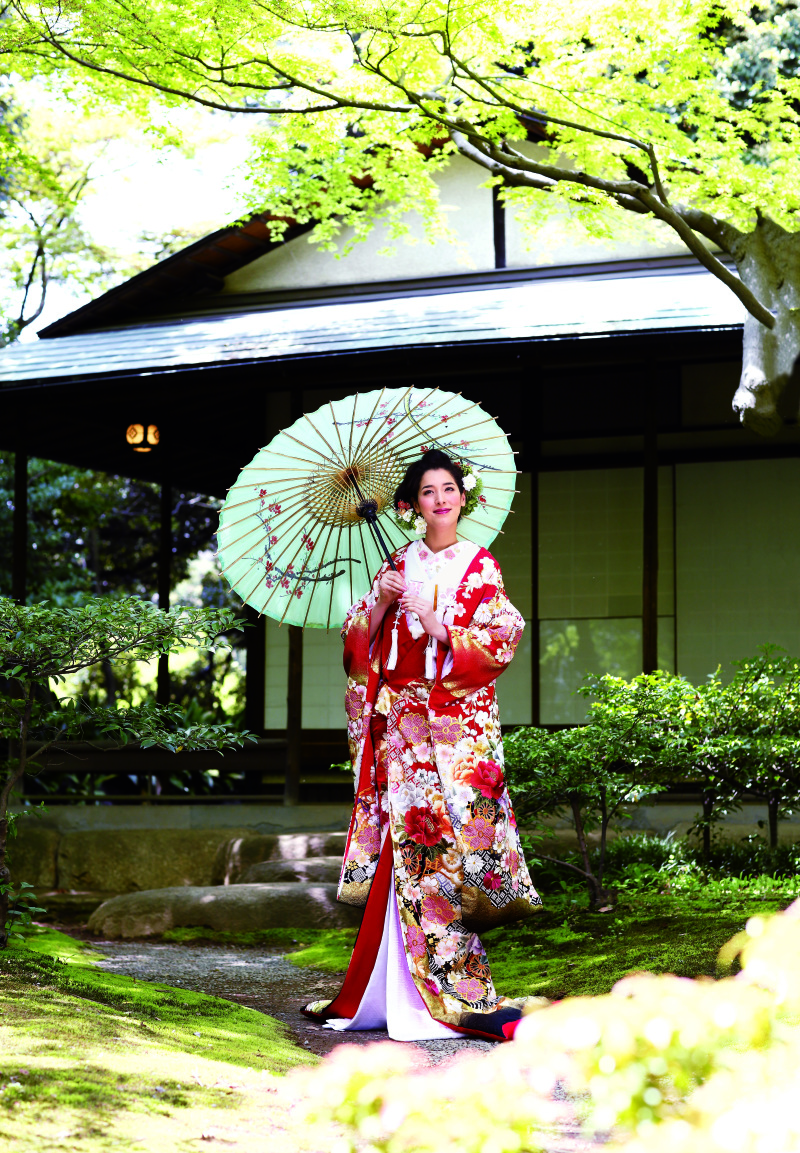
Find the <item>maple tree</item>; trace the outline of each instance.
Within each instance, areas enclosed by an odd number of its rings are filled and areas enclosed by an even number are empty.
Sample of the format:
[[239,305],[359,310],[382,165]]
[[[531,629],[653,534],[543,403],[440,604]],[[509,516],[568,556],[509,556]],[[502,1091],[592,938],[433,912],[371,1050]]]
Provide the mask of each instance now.
[[[504,0],[185,0],[66,0],[58,5],[12,0],[0,30],[0,54],[20,73],[77,78],[98,97],[147,113],[153,103],[194,104],[256,118],[259,127],[249,173],[249,207],[296,220],[316,220],[316,239],[331,243],[347,224],[361,237],[382,219],[396,236],[407,230],[409,208],[421,215],[429,236],[447,233],[435,176],[456,152],[482,169],[520,220],[531,230],[554,209],[568,213],[572,225],[595,235],[617,236],[631,217],[649,220],[674,232],[702,265],[726,284],[746,308],[742,378],[733,403],[745,423],[764,434],[781,426],[778,403],[800,352],[800,233],[795,229],[800,202],[800,65],[800,14],[795,3],[730,0],[557,0],[548,4]],[[287,221],[272,220],[278,234]]]

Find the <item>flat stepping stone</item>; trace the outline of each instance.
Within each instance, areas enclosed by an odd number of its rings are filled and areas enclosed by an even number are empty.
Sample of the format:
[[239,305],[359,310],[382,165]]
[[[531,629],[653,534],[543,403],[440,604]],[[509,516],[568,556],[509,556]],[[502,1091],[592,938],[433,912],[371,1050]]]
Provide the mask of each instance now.
[[269,884],[259,883],[218,886],[184,886],[122,894],[104,902],[94,912],[87,923],[90,932],[108,939],[127,939],[160,936],[169,929],[181,927],[201,927],[230,932],[250,932],[270,928],[330,928],[358,926],[363,910],[336,901],[336,884],[295,882]]
[[238,883],[315,882],[338,884],[342,865],[342,856],[314,857],[295,860],[269,860],[250,865]]
[[337,857],[341,863],[346,846],[347,832],[331,833],[264,834],[230,837],[218,846],[211,872],[211,885],[228,885],[241,883],[250,868],[254,865],[270,861],[296,861],[313,858]]

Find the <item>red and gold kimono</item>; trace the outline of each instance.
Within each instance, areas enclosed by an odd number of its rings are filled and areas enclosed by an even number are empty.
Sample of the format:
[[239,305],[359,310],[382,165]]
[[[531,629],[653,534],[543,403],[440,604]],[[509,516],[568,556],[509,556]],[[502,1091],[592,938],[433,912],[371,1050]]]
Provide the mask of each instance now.
[[434,555],[418,540],[393,555],[401,576],[421,576],[448,633],[449,645],[433,643],[414,616],[390,605],[371,646],[370,619],[388,563],[378,572],[370,592],[349,610],[343,629],[348,731],[356,795],[339,888],[339,900],[367,908],[344,986],[332,1004],[307,1007],[312,1016],[354,1018],[390,923],[387,901],[396,900],[403,959],[429,1017],[454,1031],[497,1037],[519,1016],[520,1004],[497,995],[478,932],[535,913],[542,905],[529,876],[503,774],[503,753],[494,682],[513,657],[525,623],[506,595],[499,566],[489,552],[465,541]]

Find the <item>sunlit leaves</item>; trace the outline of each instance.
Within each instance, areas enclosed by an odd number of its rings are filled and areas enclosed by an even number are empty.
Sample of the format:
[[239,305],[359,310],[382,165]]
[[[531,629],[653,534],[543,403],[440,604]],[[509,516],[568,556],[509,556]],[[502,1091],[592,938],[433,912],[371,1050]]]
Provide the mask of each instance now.
[[[248,208],[322,222],[316,238],[329,243],[345,222],[362,234],[383,217],[395,234],[402,234],[401,210],[419,210],[430,239],[445,233],[433,178],[443,158],[440,149],[456,130],[485,145],[520,139],[532,126],[538,159],[556,165],[562,180],[576,167],[596,177],[618,181],[655,178],[645,147],[654,147],[669,198],[710,210],[740,225],[751,225],[758,206],[787,226],[800,208],[798,97],[795,42],[800,36],[794,13],[730,0],[574,0],[570,3],[422,0],[418,3],[335,0],[265,3],[261,0],[131,0],[75,0],[57,9],[16,0],[16,17],[0,29],[0,49],[22,71],[56,70],[66,77],[80,75],[108,100],[146,111],[150,102],[197,102],[251,116],[260,124],[249,172]],[[609,232],[609,211],[620,214],[618,201],[579,190],[572,220],[601,235]],[[548,194],[526,187],[513,189],[515,212],[535,225]],[[597,135],[599,129],[630,140]]]
[[637,973],[617,983],[610,995],[565,999],[549,1006],[534,999],[511,1044],[495,1046],[489,1054],[464,1053],[441,1065],[421,1069],[403,1046],[375,1045],[366,1054],[362,1046],[342,1046],[316,1070],[293,1073],[313,1119],[340,1124],[345,1134],[343,1149],[369,1148],[384,1153],[515,1153],[560,1147],[582,1129],[584,1139],[614,1153],[757,1153],[796,1150],[800,1132],[796,1103],[800,1037],[791,1017],[800,1005],[800,921],[795,907],[773,919],[756,917],[724,953],[728,962],[741,952],[744,972],[716,982]]

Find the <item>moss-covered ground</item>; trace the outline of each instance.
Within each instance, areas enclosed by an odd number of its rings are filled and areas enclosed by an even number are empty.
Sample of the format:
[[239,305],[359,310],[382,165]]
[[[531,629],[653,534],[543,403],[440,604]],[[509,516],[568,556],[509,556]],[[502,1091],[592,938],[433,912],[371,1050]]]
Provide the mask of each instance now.
[[292,1120],[289,1100],[280,1092],[283,1072],[315,1059],[294,1045],[282,1024],[252,1010],[197,993],[110,974],[96,967],[91,951],[58,932],[42,929],[0,955],[0,1150],[28,1151],[125,1149],[150,1151],[196,1149],[202,1140],[223,1140],[229,1148],[278,1152],[303,1149],[302,1137]]
[[356,928],[330,929],[300,929],[276,928],[244,933],[232,933],[201,928],[178,928],[166,932],[161,939],[167,942],[186,942],[205,941],[251,948],[261,946],[272,951],[286,951],[289,962],[300,967],[313,967],[329,972],[340,972],[347,968],[357,933]]
[[[748,881],[735,878],[724,882],[710,882],[686,892],[639,891],[623,894],[613,913],[589,913],[584,893],[576,887],[544,895],[544,909],[528,921],[482,933],[497,990],[511,996],[544,996],[550,998],[607,993],[615,982],[632,971],[669,972],[684,976],[717,975],[717,956],[722,945],[743,928],[750,915],[778,912],[797,896],[798,883],[761,878]],[[202,940],[287,949],[291,963],[329,971],[343,971],[347,966],[355,938],[355,930],[267,930],[257,933],[233,935],[200,929],[178,929],[164,935],[169,941]]]
[[542,996],[555,1000],[569,996],[606,994],[624,975],[638,970],[692,977],[718,975],[717,957],[722,946],[741,929],[752,915],[777,912],[791,902],[791,897],[739,895],[722,900],[717,897],[692,897],[652,893],[625,897],[612,914],[588,913],[584,903],[568,896],[550,899],[544,911],[529,921],[493,930],[482,937],[490,960],[494,982],[499,992],[515,996]]
[[[191,1150],[210,1140],[247,1153],[308,1153],[320,1139],[304,1130],[282,1072],[315,1059],[294,1045],[283,1025],[253,1010],[198,993],[111,974],[97,967],[91,950],[56,931],[40,928],[23,944],[0,953],[0,1151],[94,1153],[100,1150]],[[589,913],[584,891],[543,875],[544,910],[530,920],[483,934],[498,991],[513,996],[539,995],[551,998],[607,992],[617,980],[633,970],[716,976],[718,951],[753,915],[775,912],[787,906],[800,892],[797,870],[733,876],[687,868],[680,858],[671,873],[646,857],[675,849],[642,843],[624,846],[626,857],[613,880],[621,895],[614,912]],[[346,969],[356,931],[276,929],[237,935],[183,928],[164,935],[173,942],[203,940],[286,952],[291,963],[332,972]],[[337,1142],[333,1133],[318,1147],[329,1149]]]

